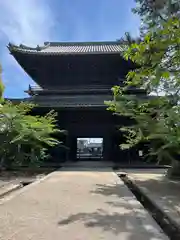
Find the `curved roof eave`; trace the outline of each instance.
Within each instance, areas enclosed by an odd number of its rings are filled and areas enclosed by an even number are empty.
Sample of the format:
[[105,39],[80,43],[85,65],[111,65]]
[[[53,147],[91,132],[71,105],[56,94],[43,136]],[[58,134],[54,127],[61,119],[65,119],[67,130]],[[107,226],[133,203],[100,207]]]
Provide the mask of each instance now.
[[50,43],[49,42],[45,42],[44,46],[41,46],[37,45],[37,47],[29,47],[21,44],[18,46],[11,43],[8,44],[8,48],[11,54],[13,54],[17,52],[25,54],[42,55],[64,55],[95,54],[122,54],[124,47],[124,45],[123,45],[118,42],[96,42],[88,43],[84,42],[80,43],[58,43],[54,42]]

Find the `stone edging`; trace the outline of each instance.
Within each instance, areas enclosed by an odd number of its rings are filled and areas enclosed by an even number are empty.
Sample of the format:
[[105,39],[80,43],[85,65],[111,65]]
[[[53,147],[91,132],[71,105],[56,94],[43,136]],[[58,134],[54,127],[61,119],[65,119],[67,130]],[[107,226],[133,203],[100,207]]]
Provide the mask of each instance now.
[[161,212],[168,220],[170,222],[178,229],[180,230],[180,224],[177,223],[171,216],[171,215],[164,211],[164,209],[150,196],[149,195],[147,190],[146,192],[143,188],[143,187],[138,186],[135,181],[136,181],[131,175],[130,177],[127,173],[127,176],[129,179],[142,194],[143,195],[145,195],[148,200],[156,207],[154,208],[157,208],[159,212]]
[[[36,180],[30,184],[24,187],[23,188],[21,183],[19,184],[19,188],[8,191],[5,192],[4,196],[1,197],[1,195],[0,196],[0,204],[2,204],[10,200],[11,199],[16,197],[23,193],[32,187],[36,185],[50,177],[51,175],[54,171],[41,178]],[[3,200],[3,198],[2,197],[6,197],[6,195],[7,195],[15,190],[19,190],[18,189],[20,190],[16,192],[13,194],[14,195],[8,198]]]
[[0,190],[4,189],[2,190],[4,191],[0,191],[0,198],[2,198],[6,195],[11,193],[12,192],[21,188],[22,188],[22,184],[20,182],[19,184],[15,184],[10,187],[6,186],[8,187],[5,186],[9,184],[5,184]]
[[[149,232],[149,230],[146,231],[150,234],[153,228],[154,233],[156,233],[158,239],[158,236],[162,236],[164,240],[165,239],[169,239],[164,233],[164,231],[162,229],[153,218],[150,214],[144,207],[136,198],[135,196],[128,188],[124,183],[118,176],[117,173],[114,172],[114,175],[115,173],[117,179],[116,184],[121,184],[121,180],[124,185],[124,188],[126,188],[130,195],[131,199],[125,199],[126,202],[127,200],[132,209],[135,213],[138,220],[144,225],[151,226],[152,228]],[[145,217],[146,216],[145,220],[144,218],[143,221],[142,223],[142,219],[141,214],[143,213]],[[124,172],[121,173],[126,175],[128,175]]]

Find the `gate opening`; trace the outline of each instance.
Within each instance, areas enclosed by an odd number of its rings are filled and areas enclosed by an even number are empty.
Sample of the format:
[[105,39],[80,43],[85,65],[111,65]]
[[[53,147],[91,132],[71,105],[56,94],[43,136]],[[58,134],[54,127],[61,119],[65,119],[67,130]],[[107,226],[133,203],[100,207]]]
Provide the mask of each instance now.
[[77,159],[82,160],[101,160],[103,157],[103,138],[77,138],[77,156],[76,154]]

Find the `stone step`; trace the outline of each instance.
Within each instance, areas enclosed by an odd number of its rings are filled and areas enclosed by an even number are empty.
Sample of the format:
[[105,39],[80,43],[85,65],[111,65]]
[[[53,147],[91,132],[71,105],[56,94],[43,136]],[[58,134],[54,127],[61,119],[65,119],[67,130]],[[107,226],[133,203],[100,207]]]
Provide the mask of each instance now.
[[90,167],[88,168],[99,167],[103,168],[106,167],[104,168],[109,167],[113,167],[114,165],[114,163],[112,162],[96,161],[80,161],[76,162],[66,162],[61,165],[64,167]]

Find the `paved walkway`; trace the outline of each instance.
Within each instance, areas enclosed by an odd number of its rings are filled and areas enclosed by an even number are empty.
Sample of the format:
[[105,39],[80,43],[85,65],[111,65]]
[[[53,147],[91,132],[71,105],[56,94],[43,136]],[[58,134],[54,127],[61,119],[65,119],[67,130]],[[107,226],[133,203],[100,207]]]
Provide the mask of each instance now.
[[132,194],[118,177],[110,169],[93,171],[82,171],[84,170],[74,171],[65,169],[61,171],[54,172],[38,183],[34,183],[17,192],[9,199],[0,203],[0,240],[50,240],[54,239],[73,240],[139,240],[156,240],[169,239],[163,235],[161,230],[150,216],[136,200]]
[[155,204],[173,221],[176,226],[180,228],[180,181],[166,179],[168,178],[165,175],[167,170],[159,169],[160,170],[154,169],[148,169],[150,170],[140,169],[133,170],[128,169],[130,170],[122,170],[128,173],[128,175],[133,181],[140,189],[143,192],[148,196],[151,201]]

